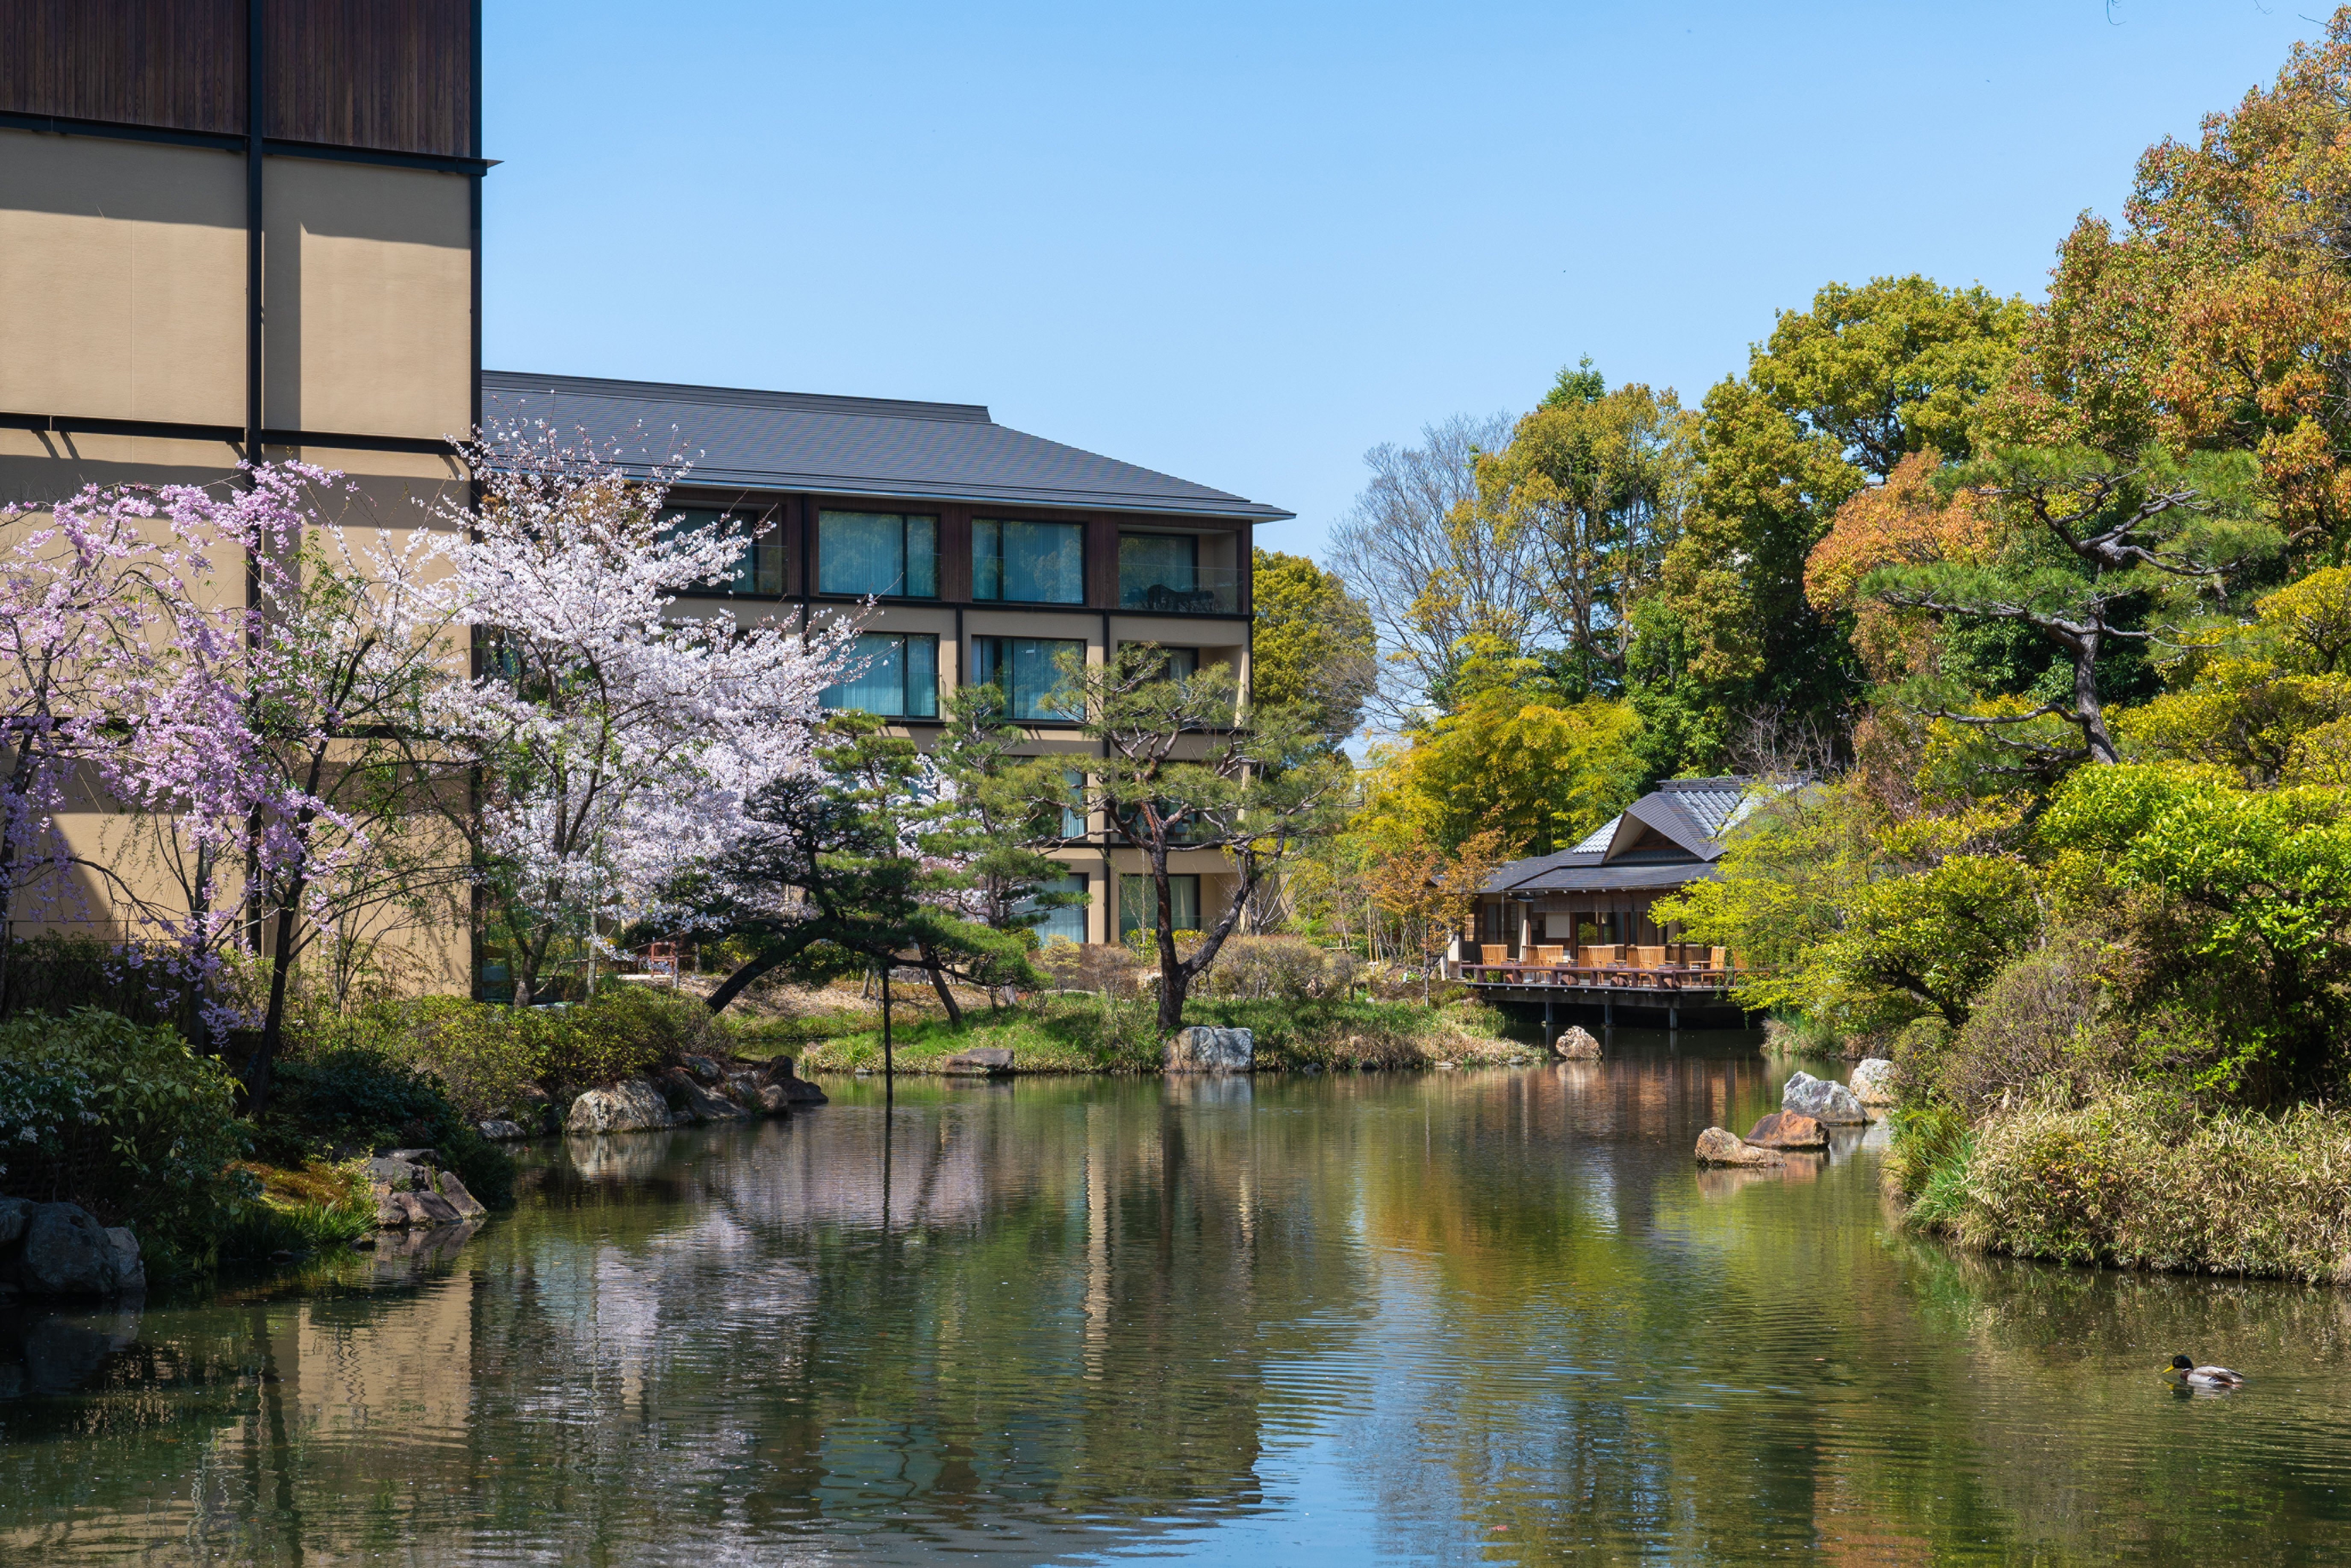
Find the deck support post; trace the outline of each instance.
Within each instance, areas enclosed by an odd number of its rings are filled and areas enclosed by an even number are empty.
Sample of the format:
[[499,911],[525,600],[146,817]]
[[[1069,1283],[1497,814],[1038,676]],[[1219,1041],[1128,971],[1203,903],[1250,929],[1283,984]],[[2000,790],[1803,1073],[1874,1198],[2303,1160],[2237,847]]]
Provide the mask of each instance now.
[[1553,1000],[1548,994],[1544,999],[1544,1041],[1547,1051],[1552,1048],[1553,1040]]
[[1604,1028],[1614,1028],[1614,1001],[1613,995],[1604,994]]
[[1669,1031],[1677,1031],[1678,1027],[1677,1017],[1677,1003],[1668,1003],[1668,1026]]

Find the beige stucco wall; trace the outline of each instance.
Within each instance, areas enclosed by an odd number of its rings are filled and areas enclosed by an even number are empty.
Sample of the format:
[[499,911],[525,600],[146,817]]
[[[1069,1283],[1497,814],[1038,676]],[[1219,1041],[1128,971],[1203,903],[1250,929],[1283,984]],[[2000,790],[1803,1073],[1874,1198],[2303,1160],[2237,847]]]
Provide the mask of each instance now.
[[0,130],[0,410],[13,413],[241,425],[244,416],[246,239],[243,162],[234,154],[206,150]]
[[466,433],[471,407],[471,267],[468,183],[460,175],[300,159],[271,159],[265,171],[265,423],[272,428],[429,438]]

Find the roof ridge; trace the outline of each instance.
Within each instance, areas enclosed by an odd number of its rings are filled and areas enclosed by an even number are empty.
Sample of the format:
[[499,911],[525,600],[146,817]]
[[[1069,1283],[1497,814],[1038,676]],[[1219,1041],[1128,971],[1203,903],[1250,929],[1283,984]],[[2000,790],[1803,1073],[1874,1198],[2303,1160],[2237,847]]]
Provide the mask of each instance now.
[[994,423],[987,405],[708,386],[695,384],[484,370],[481,373],[482,383],[506,390],[586,397],[652,397],[669,402],[709,406],[784,408],[962,423]]

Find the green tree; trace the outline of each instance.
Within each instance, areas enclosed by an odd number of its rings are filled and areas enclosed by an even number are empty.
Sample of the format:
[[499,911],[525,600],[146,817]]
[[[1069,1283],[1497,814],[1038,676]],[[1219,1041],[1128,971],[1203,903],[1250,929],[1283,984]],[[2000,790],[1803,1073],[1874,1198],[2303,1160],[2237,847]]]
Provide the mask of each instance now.
[[1705,398],[1697,442],[1698,502],[1660,571],[1660,589],[1639,607],[1626,663],[1633,701],[1643,716],[1652,769],[1658,773],[1721,768],[1740,714],[1763,711],[1839,723],[1862,684],[1839,622],[1808,603],[1802,581],[1807,557],[1847,498],[1890,476],[1903,456],[1931,447],[1954,459],[1970,455],[1970,417],[1978,402],[2007,375],[2026,316],[2024,305],[1976,287],[1952,289],[1915,275],[1823,287],[1807,311],[1782,313],[1769,340],[1752,351],[1747,375],[1719,382]]
[[1623,688],[1625,654],[1634,635],[1633,605],[1656,580],[1666,555],[1678,537],[1693,485],[1695,416],[1684,413],[1673,392],[1632,384],[1609,392],[1587,359],[1578,370],[1565,372],[1541,406],[1519,422],[1508,448],[1478,460],[1479,521],[1498,536],[1525,535],[1531,541],[1559,653],[1556,663],[1576,695],[1616,695]]
[[1257,703],[1301,708],[1319,730],[1337,744],[1360,728],[1365,706],[1378,685],[1376,636],[1371,612],[1336,573],[1323,570],[1309,559],[1258,548],[1254,552],[1251,697]]
[[[2026,629],[2061,654],[2051,687],[2007,704],[1970,703],[1945,682],[1929,681],[1908,699],[1944,721],[1989,733],[2028,771],[2045,776],[2075,761],[2115,763],[2120,758],[2105,721],[2102,670],[2120,650],[2146,644],[2205,604],[2221,601],[2248,570],[2275,552],[2277,536],[2260,517],[2252,462],[2237,455],[2198,454],[2180,461],[2158,449],[2126,464],[2083,447],[2068,450],[2006,452],[1947,470],[1939,478],[2006,513],[2009,526],[2003,545],[1991,559],[1932,559],[1880,566],[1860,577],[1856,592],[1892,607],[1924,612],[1946,622],[2001,622]],[[2074,744],[2055,744],[2024,727],[2046,717],[2076,732]]]
[[763,831],[726,854],[676,897],[712,927],[755,939],[755,952],[711,995],[710,1010],[720,1011],[752,981],[780,967],[811,980],[871,964],[883,968],[884,1068],[890,1064],[889,971],[911,964],[925,972],[953,1025],[962,1020],[948,978],[980,986],[1041,984],[1027,959],[1035,941],[1025,928],[998,929],[973,913],[977,876],[969,811],[938,769],[909,739],[883,734],[880,720],[856,712],[831,716],[815,774],[779,781],[755,795],[745,814]]
[[1375,749],[1359,829],[1377,841],[1399,844],[1423,840],[1450,856],[1484,827],[1497,827],[1510,853],[1540,854],[1568,848],[1638,795],[1642,778],[1637,720],[1627,706],[1592,695],[1575,701],[1542,685],[1524,664],[1487,668],[1484,685],[1457,708],[1414,732],[1403,745]]
[[[1188,985],[1210,966],[1261,886],[1306,843],[1337,830],[1352,772],[1328,747],[1316,718],[1304,706],[1253,702],[1243,709],[1230,668],[1211,664],[1188,675],[1173,675],[1160,649],[1145,644],[1123,647],[1113,663],[1098,666],[1065,659],[1059,706],[1085,714],[1084,733],[1102,747],[1086,786],[1088,805],[1102,813],[1113,842],[1140,852],[1154,892],[1151,918],[1159,960],[1158,1025],[1165,1033],[1179,1029]],[[1171,860],[1179,853],[1217,852],[1230,869],[1228,892],[1213,921],[1204,903],[1202,940],[1189,957],[1179,957],[1175,940]]]
[[952,800],[926,838],[926,849],[958,863],[969,887],[968,906],[982,923],[999,933],[1031,933],[1057,909],[1084,903],[1084,894],[1050,890],[1070,870],[1040,847],[1061,837],[1063,810],[1081,803],[1082,789],[1071,784],[1065,758],[1021,756],[1027,738],[1019,727],[1005,720],[1002,687],[993,684],[960,688],[947,696],[946,722],[933,753]]

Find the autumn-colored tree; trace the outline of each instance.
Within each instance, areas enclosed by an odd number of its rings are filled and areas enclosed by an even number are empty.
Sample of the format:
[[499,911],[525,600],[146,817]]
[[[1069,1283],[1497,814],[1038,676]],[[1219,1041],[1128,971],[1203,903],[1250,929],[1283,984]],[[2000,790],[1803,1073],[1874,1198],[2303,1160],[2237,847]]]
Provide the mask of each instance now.
[[1936,667],[1939,646],[1932,619],[1859,594],[1860,582],[1879,568],[1935,563],[1985,565],[1999,552],[2002,519],[1970,489],[1947,495],[1933,484],[1942,456],[1931,450],[1905,455],[1883,484],[1858,491],[1839,508],[1830,529],[1807,558],[1804,579],[1807,600],[1818,612],[1854,615],[1853,643],[1873,680],[1882,685]]
[[1449,853],[1416,829],[1397,841],[1374,841],[1365,858],[1362,880],[1374,905],[1395,918],[1405,946],[1420,962],[1424,1003],[1430,998],[1431,975],[1454,931],[1468,915],[1475,896],[1496,870],[1510,859],[1501,829],[1490,826],[1472,833]]
[[2336,11],[2321,43],[2296,47],[2272,89],[2251,91],[2233,112],[2208,117],[2194,144],[2166,139],[2143,155],[2120,227],[2086,214],[2063,245],[2047,304],[2034,314],[2011,384],[1986,412],[2001,440],[2051,444],[2082,443],[2122,457],[2157,440],[2178,448],[2218,448],[2252,453],[2276,504],[2277,519],[2299,551],[2340,559],[2351,534],[2351,404],[2340,391],[2351,379],[2351,7]]

